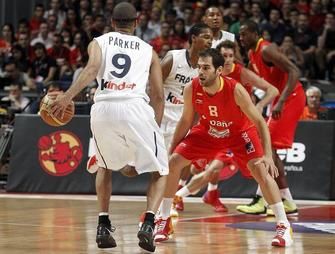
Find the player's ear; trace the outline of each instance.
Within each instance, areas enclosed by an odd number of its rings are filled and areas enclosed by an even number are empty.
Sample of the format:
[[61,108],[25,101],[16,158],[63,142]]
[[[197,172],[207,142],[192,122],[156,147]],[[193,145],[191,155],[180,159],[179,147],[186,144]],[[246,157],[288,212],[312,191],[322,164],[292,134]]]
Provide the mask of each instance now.
[[223,70],[223,66],[219,66],[216,71],[216,73],[218,76],[222,74]]

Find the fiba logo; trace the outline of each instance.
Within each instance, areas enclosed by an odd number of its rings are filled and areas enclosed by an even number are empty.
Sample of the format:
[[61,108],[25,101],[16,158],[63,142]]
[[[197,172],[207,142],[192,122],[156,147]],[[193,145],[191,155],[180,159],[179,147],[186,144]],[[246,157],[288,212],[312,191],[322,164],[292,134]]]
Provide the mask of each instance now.
[[81,162],[83,155],[83,150],[82,145],[78,137],[74,134],[68,131],[58,131],[44,136],[40,137],[38,143],[39,155],[39,160],[40,164],[44,171],[51,175],[56,176],[64,176],[69,174],[77,168]]
[[278,154],[281,160],[286,160],[287,163],[300,163],[304,161],[306,157],[306,152],[305,154],[306,148],[306,146],[302,143],[293,143],[292,148],[290,149],[281,149],[277,150],[277,154]]

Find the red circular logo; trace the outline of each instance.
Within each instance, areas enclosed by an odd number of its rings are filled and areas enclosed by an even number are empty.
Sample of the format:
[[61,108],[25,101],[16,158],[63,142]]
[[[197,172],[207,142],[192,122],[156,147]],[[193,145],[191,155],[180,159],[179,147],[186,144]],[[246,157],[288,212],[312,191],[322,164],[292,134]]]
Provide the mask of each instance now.
[[39,156],[39,160],[40,164],[44,171],[51,175],[56,176],[64,176],[69,174],[77,168],[81,162],[83,155],[83,150],[82,145],[78,137],[74,134],[68,131],[59,131],[40,137],[38,142]]

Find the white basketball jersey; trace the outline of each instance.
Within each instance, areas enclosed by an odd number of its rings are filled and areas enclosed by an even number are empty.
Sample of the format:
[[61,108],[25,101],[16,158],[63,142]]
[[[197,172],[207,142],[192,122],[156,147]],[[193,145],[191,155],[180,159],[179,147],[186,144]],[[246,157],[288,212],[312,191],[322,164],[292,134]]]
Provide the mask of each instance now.
[[143,98],[149,102],[149,98],[146,93],[146,88],[152,57],[152,47],[141,39],[135,36],[114,32],[110,32],[94,39],[97,41],[101,49],[102,55],[102,63],[100,69],[96,78],[99,85],[95,95],[95,102],[117,98]]
[[212,48],[216,48],[218,44],[219,45],[222,42],[226,40],[229,40],[233,42],[235,41],[235,35],[233,33],[227,32],[223,30],[221,30],[220,33],[221,35],[219,39],[217,40],[213,39],[212,42]]
[[199,74],[197,68],[192,68],[187,60],[187,49],[182,49],[180,50],[171,50],[166,54],[171,54],[173,58],[173,62],[171,70],[167,78],[165,79],[164,84],[165,106],[166,108],[173,107],[182,107],[184,103],[183,96],[183,92],[185,85],[191,81],[195,77]]

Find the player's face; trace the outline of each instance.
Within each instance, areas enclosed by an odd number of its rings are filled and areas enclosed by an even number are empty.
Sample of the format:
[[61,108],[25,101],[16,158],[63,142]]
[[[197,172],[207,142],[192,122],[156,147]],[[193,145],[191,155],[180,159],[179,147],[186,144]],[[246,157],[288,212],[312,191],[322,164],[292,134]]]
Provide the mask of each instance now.
[[217,71],[214,67],[212,62],[212,58],[210,57],[200,57],[198,61],[198,69],[200,85],[204,87],[209,87],[215,84],[215,80],[218,76]]
[[242,46],[246,48],[247,50],[251,49],[256,42],[257,40],[257,35],[258,34],[250,32],[246,26],[242,25],[242,27],[240,29],[240,34],[239,32],[240,37],[240,41]]
[[219,9],[215,7],[214,7],[207,9],[206,13],[203,19],[203,22],[208,25],[211,29],[219,29],[222,27],[223,23],[223,18],[221,13]]
[[235,60],[234,53],[233,49],[227,48],[222,47],[220,51],[221,54],[224,58],[225,62],[224,67],[230,70],[230,69],[232,66]]
[[206,49],[211,48],[213,36],[212,30],[208,28],[204,29],[203,30],[198,36],[195,36],[195,41],[193,42],[196,48],[200,49],[198,50],[202,50]]

